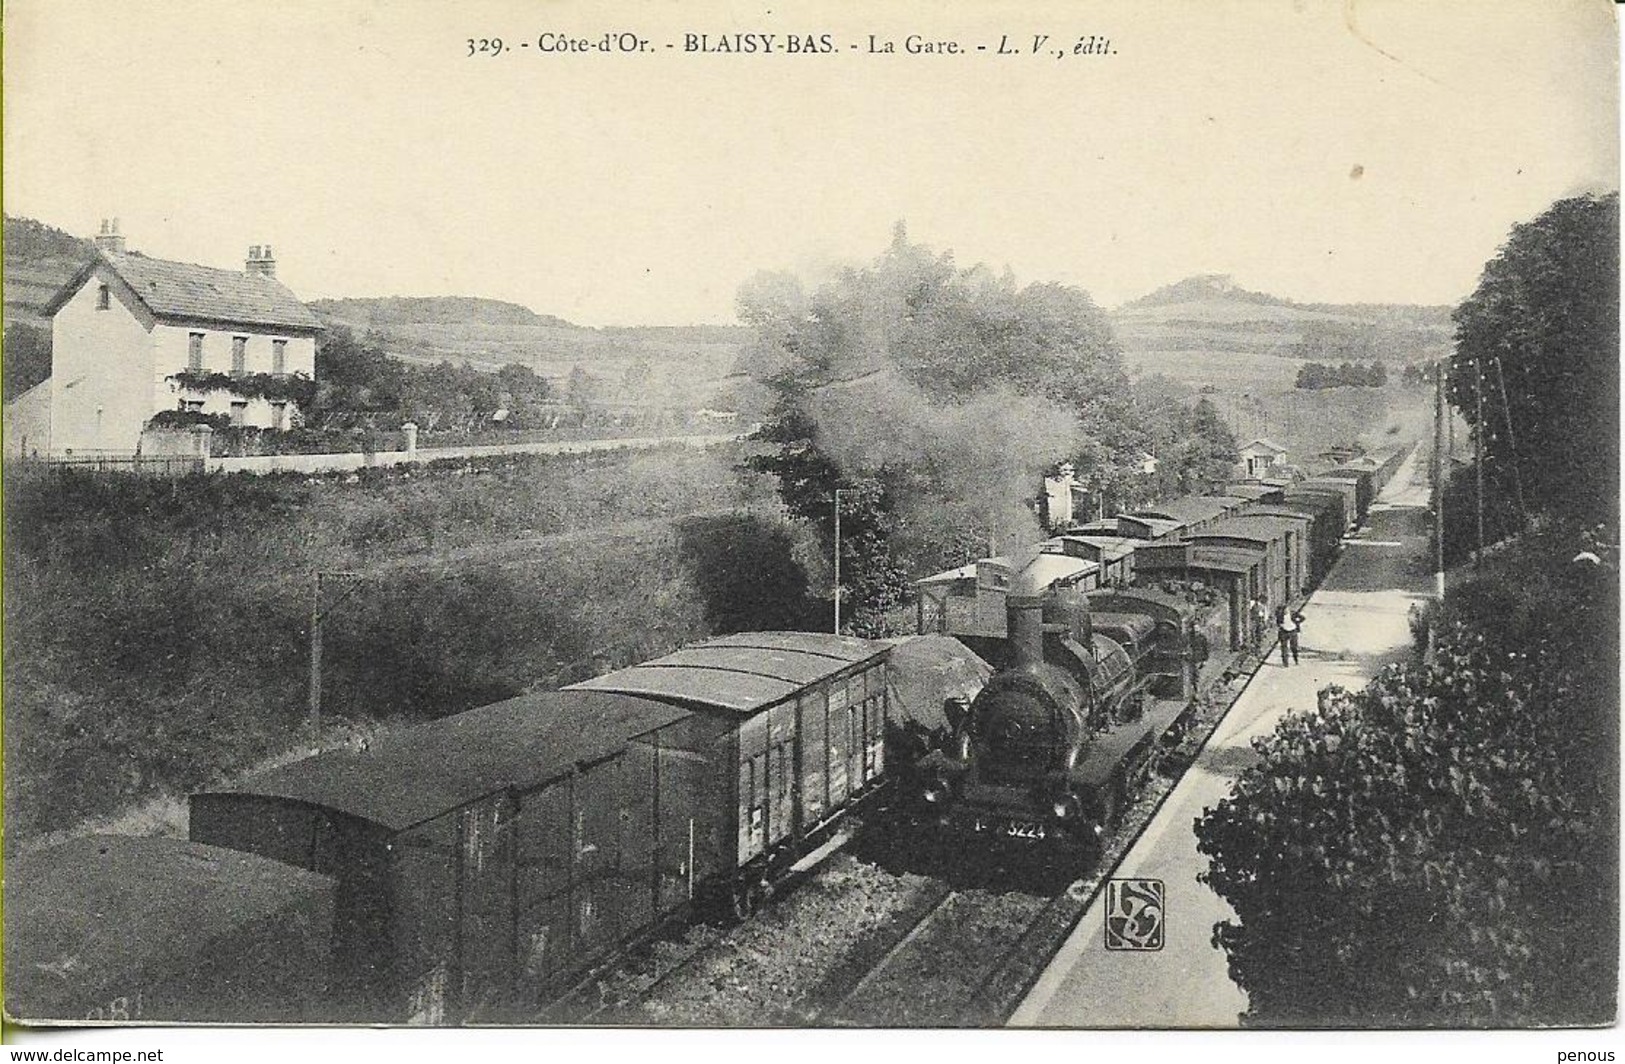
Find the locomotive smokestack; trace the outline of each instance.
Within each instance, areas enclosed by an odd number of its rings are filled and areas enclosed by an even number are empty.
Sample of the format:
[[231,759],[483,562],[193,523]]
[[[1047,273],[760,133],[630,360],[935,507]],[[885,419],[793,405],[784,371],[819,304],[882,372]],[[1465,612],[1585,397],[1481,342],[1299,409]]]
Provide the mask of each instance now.
[[1013,665],[1018,666],[1042,663],[1044,659],[1044,617],[1048,588],[1033,575],[1030,559],[1028,563],[1013,574],[1006,592],[1007,636]]
[[1007,598],[1007,615],[1008,639],[1013,665],[1018,667],[1044,662],[1043,639],[1044,598],[1039,595],[1022,595],[1010,594]]

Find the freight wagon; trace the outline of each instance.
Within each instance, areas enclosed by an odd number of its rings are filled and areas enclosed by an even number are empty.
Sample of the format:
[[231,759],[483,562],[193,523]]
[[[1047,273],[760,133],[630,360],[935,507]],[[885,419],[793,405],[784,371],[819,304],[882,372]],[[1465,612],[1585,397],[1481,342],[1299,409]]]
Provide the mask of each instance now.
[[5,881],[5,1005],[11,1018],[33,1022],[298,1023],[326,1018],[334,886],[331,879],[264,858],[171,838],[92,836],[8,858]]
[[660,924],[707,906],[747,914],[778,874],[826,836],[840,818],[880,784],[887,713],[886,644],[810,633],[762,633],[718,639],[557,692],[528,695],[406,730],[362,750],[333,751],[253,777],[236,787],[192,796],[191,837],[332,876],[337,883],[332,1019],[430,1024],[523,1018],[546,997]]

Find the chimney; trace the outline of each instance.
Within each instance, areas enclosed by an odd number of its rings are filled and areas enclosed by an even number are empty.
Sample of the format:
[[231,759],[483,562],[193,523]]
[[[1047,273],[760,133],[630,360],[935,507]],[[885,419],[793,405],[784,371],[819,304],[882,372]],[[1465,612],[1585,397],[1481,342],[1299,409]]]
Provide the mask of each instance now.
[[275,262],[270,245],[254,245],[249,248],[247,260],[245,264],[245,273],[252,275],[259,275],[271,278],[275,277]]
[[119,222],[117,218],[109,220],[104,218],[101,222],[100,231],[94,239],[94,243],[98,250],[123,254],[126,250],[125,239],[119,232]]

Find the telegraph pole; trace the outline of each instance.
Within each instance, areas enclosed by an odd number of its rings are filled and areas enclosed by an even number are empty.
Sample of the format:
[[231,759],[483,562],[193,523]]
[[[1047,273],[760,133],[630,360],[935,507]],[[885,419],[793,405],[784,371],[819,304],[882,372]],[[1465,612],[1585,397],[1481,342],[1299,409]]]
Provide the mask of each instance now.
[[1446,360],[1440,360],[1436,365],[1436,400],[1434,500],[1435,544],[1435,595],[1442,603],[1445,589],[1445,500],[1445,479],[1448,457],[1446,452],[1444,382]]
[[1498,356],[1494,361],[1500,387],[1502,406],[1507,430],[1509,450],[1514,477],[1514,484],[1522,527],[1528,526],[1528,515],[1521,480],[1521,465],[1512,421],[1503,368]]
[[319,570],[313,573],[313,582],[310,617],[309,704],[309,717],[312,734],[319,737],[320,732],[321,702],[322,620],[321,601],[322,574]]
[[1483,377],[1481,364],[1475,358],[1475,425],[1474,429],[1477,512],[1477,545],[1474,558],[1475,569],[1481,568],[1485,542],[1484,513],[1484,466],[1485,454],[1484,441],[1483,396],[1482,391]]
[[[326,613],[322,604],[323,576],[358,578],[363,575],[357,572],[316,570],[313,574],[313,580],[310,619],[309,721],[313,736],[319,738],[321,724],[323,623]],[[353,593],[356,588],[352,587],[339,601]]]
[[834,494],[834,634],[839,635],[841,627],[840,617],[841,605],[841,517],[840,498],[842,489],[835,489]]

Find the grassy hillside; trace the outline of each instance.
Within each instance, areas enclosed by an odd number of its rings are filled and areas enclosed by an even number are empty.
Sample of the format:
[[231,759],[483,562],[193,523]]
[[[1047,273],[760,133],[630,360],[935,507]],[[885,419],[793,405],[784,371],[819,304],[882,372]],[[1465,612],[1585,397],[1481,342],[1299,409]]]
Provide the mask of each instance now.
[[1383,388],[1336,388],[1313,393],[1293,387],[1303,359],[1334,363],[1375,360],[1400,364],[1441,358],[1450,351],[1452,334],[1448,307],[1373,304],[1302,304],[1241,288],[1222,276],[1201,276],[1177,282],[1121,307],[1111,315],[1129,370],[1139,379],[1161,378],[1203,394],[1214,402],[1241,442],[1265,435],[1290,448],[1289,461],[1311,464],[1314,455],[1335,445],[1354,443],[1379,446],[1424,435],[1428,394],[1396,383]]
[[82,265],[95,256],[92,241],[75,237],[63,231],[31,219],[6,216],[4,220],[4,318],[6,324],[21,323],[48,327],[50,321],[41,315],[40,309],[74,273]]
[[1208,275],[1185,279],[1122,306],[1113,315],[1113,322],[1128,356],[1204,351],[1220,354],[1261,354],[1338,361],[1373,358],[1404,363],[1444,355],[1452,336],[1449,307],[1382,304],[1302,304],[1241,288],[1225,277]]
[[536,456],[346,478],[218,476],[176,482],[8,469],[5,497],[5,778],[8,844],[158,795],[183,793],[310,739],[306,726],[312,572],[334,573],[324,581],[324,711],[330,725],[437,717],[538,687],[551,687],[650,656],[713,631],[802,626],[808,617],[801,533],[786,524],[764,479],[736,472],[737,448],[547,458]]
[[572,375],[585,376],[593,398],[600,403],[638,407],[652,405],[738,407],[746,381],[733,373],[749,330],[730,326],[584,328],[513,304],[450,297],[417,299],[356,299],[317,301],[311,305],[324,320],[372,337],[394,358],[420,364],[446,361],[491,370],[515,363],[528,366],[565,395]]

